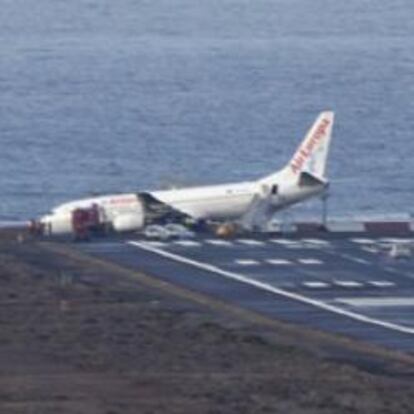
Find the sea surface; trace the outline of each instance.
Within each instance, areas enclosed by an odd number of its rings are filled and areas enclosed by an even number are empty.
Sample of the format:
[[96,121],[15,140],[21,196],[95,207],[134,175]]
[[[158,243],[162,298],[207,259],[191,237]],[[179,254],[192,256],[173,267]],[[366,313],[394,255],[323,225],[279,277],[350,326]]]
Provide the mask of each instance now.
[[[96,193],[144,190],[186,185],[229,182],[258,178],[282,167],[290,158],[306,131],[320,111],[330,108],[336,112],[336,122],[328,172],[332,181],[329,203],[330,213],[337,215],[391,214],[414,211],[414,0],[379,1],[375,0],[116,0],[0,0],[0,220],[31,218],[64,201]],[[317,199],[299,208],[305,215],[321,208]]]

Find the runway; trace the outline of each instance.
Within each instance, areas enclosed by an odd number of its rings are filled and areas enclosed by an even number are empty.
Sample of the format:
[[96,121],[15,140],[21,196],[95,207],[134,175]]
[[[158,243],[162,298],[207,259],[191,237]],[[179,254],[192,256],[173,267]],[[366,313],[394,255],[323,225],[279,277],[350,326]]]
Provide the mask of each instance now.
[[388,348],[409,352],[414,352],[414,259],[392,259],[388,254],[392,244],[411,242],[411,238],[363,237],[274,237],[223,239],[208,237],[164,242],[143,240],[138,238],[116,241],[105,241],[82,244],[78,247],[88,253],[152,275],[175,284],[228,301],[276,319],[365,341]]

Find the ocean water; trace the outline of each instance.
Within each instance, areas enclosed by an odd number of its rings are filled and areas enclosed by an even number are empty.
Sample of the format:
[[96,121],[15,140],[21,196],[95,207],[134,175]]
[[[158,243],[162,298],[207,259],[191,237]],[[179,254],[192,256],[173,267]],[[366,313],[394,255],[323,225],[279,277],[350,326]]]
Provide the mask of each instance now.
[[[331,181],[330,211],[336,215],[414,212],[414,2],[410,0],[379,1],[283,0],[116,0],[0,0],[0,219],[24,219],[38,215],[56,204],[95,192],[130,191],[162,188],[171,185],[218,183],[254,179],[278,169],[287,162],[307,129],[321,110],[332,109],[337,113],[329,167]],[[300,207],[304,214],[320,208],[317,200]]]

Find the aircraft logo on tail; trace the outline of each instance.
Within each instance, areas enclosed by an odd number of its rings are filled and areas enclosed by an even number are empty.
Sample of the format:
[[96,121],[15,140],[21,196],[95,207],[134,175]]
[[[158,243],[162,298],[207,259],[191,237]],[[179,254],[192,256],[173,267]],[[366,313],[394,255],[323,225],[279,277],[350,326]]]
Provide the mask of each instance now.
[[[303,171],[305,166],[309,162],[314,165],[313,161],[318,161],[312,158],[316,157],[316,159],[320,149],[324,153],[324,146],[328,143],[323,143],[324,139],[329,136],[329,132],[333,122],[332,116],[325,116],[316,123],[314,128],[310,132],[308,137],[299,148],[292,159],[291,164],[290,162],[291,171],[296,175]],[[328,112],[326,115],[330,115]]]

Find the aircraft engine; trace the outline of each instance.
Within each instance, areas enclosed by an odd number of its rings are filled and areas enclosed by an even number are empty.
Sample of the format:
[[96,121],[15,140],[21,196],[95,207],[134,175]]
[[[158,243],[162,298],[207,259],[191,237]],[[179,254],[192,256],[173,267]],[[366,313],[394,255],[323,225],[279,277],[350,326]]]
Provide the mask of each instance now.
[[66,214],[52,214],[44,217],[40,222],[38,228],[40,231],[42,233],[49,236],[55,235],[59,235],[71,233],[73,229],[72,220],[72,215],[68,213]]
[[112,223],[113,229],[117,232],[126,232],[131,231],[138,230],[144,227],[144,216],[143,212],[137,212],[135,213],[124,213],[114,218]]

